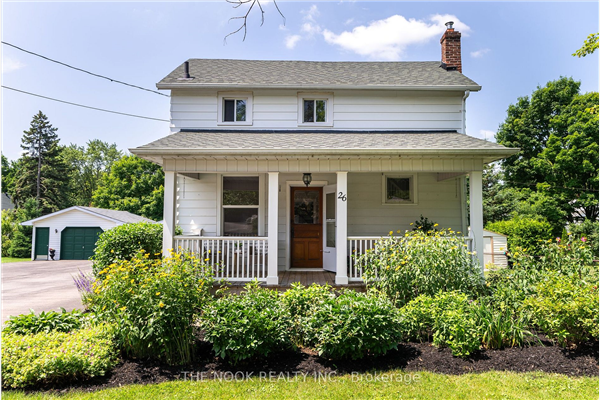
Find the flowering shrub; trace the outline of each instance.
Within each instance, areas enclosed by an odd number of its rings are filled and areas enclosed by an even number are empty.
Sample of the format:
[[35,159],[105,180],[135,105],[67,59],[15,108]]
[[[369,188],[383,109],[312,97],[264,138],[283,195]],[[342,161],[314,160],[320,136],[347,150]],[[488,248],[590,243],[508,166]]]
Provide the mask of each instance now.
[[104,278],[93,283],[94,294],[88,297],[89,307],[97,314],[99,319],[115,323],[117,340],[124,353],[140,357],[159,357],[170,364],[183,364],[191,361],[194,341],[192,324],[199,313],[209,300],[213,281],[211,268],[205,266],[202,261],[190,255],[174,254],[169,258],[161,259],[152,259],[149,253],[140,252],[129,261],[123,260],[111,265],[98,272]]
[[85,273],[79,269],[79,273],[72,277],[75,284],[81,297],[83,305],[89,303],[88,297],[93,296],[93,289],[94,289],[93,285],[96,279],[92,273]]
[[536,294],[524,300],[524,308],[531,312],[533,322],[549,337],[555,340],[561,345],[575,344],[599,337],[599,311],[598,306],[599,300],[598,279],[588,281],[580,279],[576,276],[565,276],[557,275],[539,283],[536,288]]
[[595,255],[589,243],[584,238],[578,238],[573,235],[568,235],[564,241],[558,238],[545,241],[539,243],[535,254],[531,253],[530,249],[516,248],[511,250],[509,254],[512,258],[513,262],[511,267],[498,269],[490,272],[487,283],[492,292],[493,305],[501,310],[519,310],[524,300],[534,295],[537,291],[536,284],[555,275],[573,277],[580,279],[585,279],[592,282],[597,281],[597,268],[594,264]]
[[327,297],[318,306],[313,308],[311,314],[303,321],[306,325],[304,329],[306,336],[305,341],[311,345],[320,355],[333,358],[346,358],[359,359],[369,355],[380,356],[392,349],[396,349],[402,335],[402,327],[398,319],[398,310],[387,297],[377,294],[366,294],[348,290],[343,292],[337,297]]
[[493,222],[486,225],[486,229],[501,234],[507,235],[508,248],[512,249],[519,247],[529,249],[532,254],[537,248],[537,244],[542,241],[552,238],[552,233],[553,229],[551,224],[545,221],[541,221],[530,218],[514,218],[510,220]]
[[419,231],[407,232],[402,236],[393,236],[393,231],[388,238],[383,238],[376,242],[374,248],[369,250],[356,261],[363,266],[363,278],[366,284],[375,288],[386,294],[396,305],[401,306],[422,294],[434,295],[441,291],[459,290],[471,294],[476,294],[482,290],[483,284],[480,270],[468,249],[463,238],[449,229],[448,230],[423,232]]
[[105,231],[99,237],[92,257],[94,274],[98,277],[98,272],[109,266],[121,260],[131,260],[141,249],[153,259],[160,259],[162,254],[162,240],[163,228],[162,224],[141,222],[135,223],[124,224]]
[[60,313],[53,311],[45,312],[43,311],[37,315],[32,311],[28,314],[23,314],[16,316],[11,316],[7,322],[3,330],[4,333],[12,333],[24,335],[27,334],[34,334],[43,332],[47,333],[52,331],[63,332],[69,332],[80,328],[84,319],[84,314],[80,311],[75,309],[69,312],[62,308]]
[[274,352],[293,347],[289,337],[290,323],[290,317],[281,303],[281,296],[278,291],[261,288],[255,282],[246,285],[246,291],[238,295],[226,295],[213,302],[204,312],[201,319],[201,326],[204,331],[204,339],[213,344],[213,350],[217,356],[229,360],[234,364],[245,359],[258,356],[266,356]]
[[73,331],[68,333],[56,331],[25,335],[21,335],[14,333],[4,333],[2,339],[2,383],[4,387],[21,388],[41,382],[62,382],[66,380],[86,378],[103,375],[117,364],[117,356],[113,341],[113,329],[105,324],[92,327]]

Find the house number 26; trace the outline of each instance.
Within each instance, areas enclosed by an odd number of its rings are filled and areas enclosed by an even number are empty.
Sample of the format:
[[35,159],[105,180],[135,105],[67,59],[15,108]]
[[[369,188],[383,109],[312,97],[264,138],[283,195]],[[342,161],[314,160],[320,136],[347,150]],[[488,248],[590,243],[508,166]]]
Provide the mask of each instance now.
[[346,200],[347,202],[347,195],[342,192],[339,192],[338,197],[338,199],[340,199],[345,202]]

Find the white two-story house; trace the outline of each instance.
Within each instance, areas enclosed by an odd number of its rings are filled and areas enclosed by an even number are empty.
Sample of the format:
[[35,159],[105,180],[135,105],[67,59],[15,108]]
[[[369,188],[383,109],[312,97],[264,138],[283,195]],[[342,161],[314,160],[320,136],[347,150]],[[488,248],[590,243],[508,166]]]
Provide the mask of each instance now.
[[[156,84],[159,89],[171,90],[171,133],[164,138],[130,150],[136,155],[161,165],[165,171],[164,252],[189,250],[200,254],[217,270],[217,277],[238,281],[257,279],[274,286],[283,271],[332,271],[336,285],[361,280],[361,272],[353,257],[372,245],[372,241],[396,231],[412,229],[411,223],[423,216],[443,227],[470,234],[470,243],[483,263],[482,171],[485,164],[513,154],[518,151],[466,135],[466,99],[482,87],[462,74],[460,36],[450,22],[441,39],[442,61],[414,62],[331,62],[189,59]],[[174,236],[175,226],[183,228],[183,236]],[[468,175],[471,181],[467,193],[465,180]],[[465,204],[470,197],[470,215]]]

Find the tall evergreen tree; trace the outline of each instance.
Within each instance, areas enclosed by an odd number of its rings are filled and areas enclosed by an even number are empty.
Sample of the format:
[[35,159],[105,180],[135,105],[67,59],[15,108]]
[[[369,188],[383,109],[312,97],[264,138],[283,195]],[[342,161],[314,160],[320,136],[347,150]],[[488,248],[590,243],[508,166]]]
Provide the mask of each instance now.
[[35,198],[43,214],[56,211],[67,206],[68,202],[69,169],[62,156],[57,133],[57,129],[50,124],[47,117],[40,111],[33,117],[29,130],[24,131],[21,147],[25,151],[21,159],[17,176],[15,182],[14,202],[21,207],[28,198]]

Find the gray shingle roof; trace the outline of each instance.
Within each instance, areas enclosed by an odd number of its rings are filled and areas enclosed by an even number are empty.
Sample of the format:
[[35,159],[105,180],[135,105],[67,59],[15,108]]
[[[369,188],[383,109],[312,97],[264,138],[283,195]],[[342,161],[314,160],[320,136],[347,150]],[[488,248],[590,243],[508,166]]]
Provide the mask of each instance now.
[[291,131],[215,131],[181,131],[136,148],[129,150],[138,155],[176,154],[180,155],[221,154],[328,154],[404,153],[454,153],[458,154],[473,153],[504,155],[514,154],[517,149],[510,149],[497,144],[452,131],[421,132],[391,131],[358,132],[354,131],[305,132]]
[[126,223],[132,223],[143,222],[156,223],[156,222],[147,218],[125,211],[112,210],[108,209],[97,208],[91,207],[79,206],[79,208],[113,219]]
[[167,89],[179,86],[256,87],[329,88],[357,87],[370,88],[392,88],[405,89],[435,86],[441,88],[463,90],[481,90],[479,85],[458,71],[448,71],[440,67],[440,62],[326,62],[304,61],[231,60],[220,59],[189,59],[189,64],[191,79],[182,79],[184,72],[183,63],[158,83],[156,87]]

